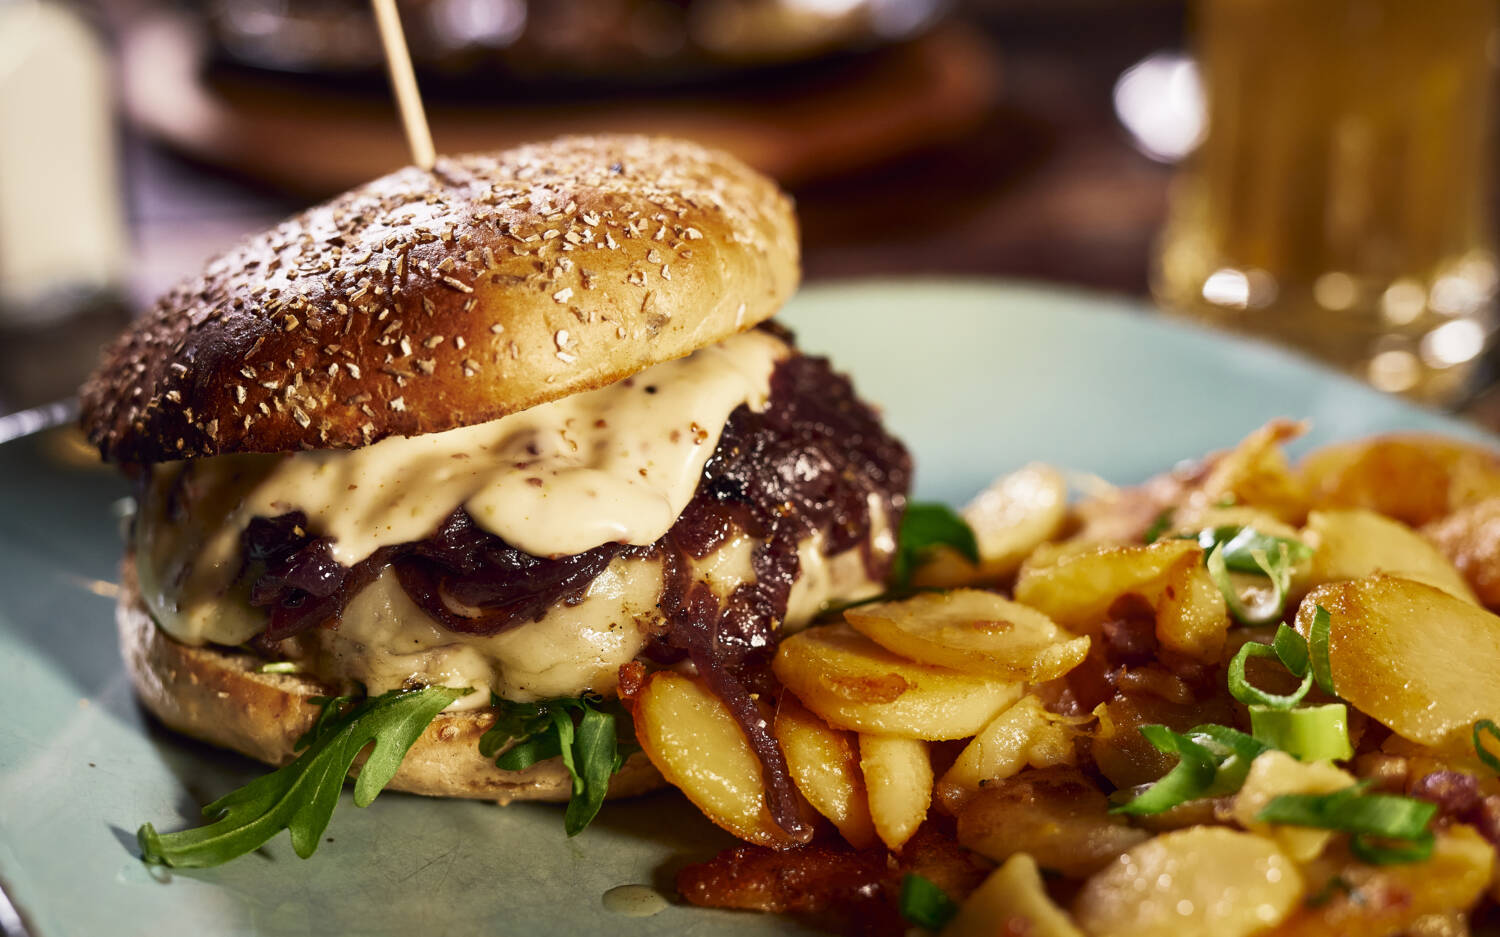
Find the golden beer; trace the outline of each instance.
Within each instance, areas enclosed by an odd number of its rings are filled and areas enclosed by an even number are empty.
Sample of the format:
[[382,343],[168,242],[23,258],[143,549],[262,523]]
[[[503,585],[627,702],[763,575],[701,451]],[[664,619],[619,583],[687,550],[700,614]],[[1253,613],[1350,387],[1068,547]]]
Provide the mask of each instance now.
[[1498,7],[1492,0],[1202,0],[1195,6],[1197,50],[1207,112],[1206,135],[1175,182],[1152,283],[1159,300],[1173,311],[1296,346],[1388,390],[1432,402],[1453,402],[1461,392],[1492,331],[1496,271],[1489,230],[1489,109]]

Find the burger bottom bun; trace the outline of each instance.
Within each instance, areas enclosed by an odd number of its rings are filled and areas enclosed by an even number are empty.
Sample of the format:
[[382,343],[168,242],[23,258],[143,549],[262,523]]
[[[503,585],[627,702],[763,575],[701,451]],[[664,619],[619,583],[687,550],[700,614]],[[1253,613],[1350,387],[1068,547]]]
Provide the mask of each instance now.
[[[140,702],[170,729],[277,766],[295,759],[294,742],[312,726],[322,707],[310,699],[333,694],[331,687],[303,675],[258,673],[260,657],[217,646],[194,647],[175,641],[158,628],[141,601],[132,558],[122,566],[122,586],[116,614],[122,653]],[[495,720],[492,709],[439,714],[413,745],[387,788],[430,796],[484,799],[504,804],[516,800],[567,801],[571,794],[571,779],[560,758],[547,759],[521,771],[504,771],[479,753],[479,739]],[[665,786],[662,777],[642,754],[636,752],[610,782],[609,798],[633,796]]]

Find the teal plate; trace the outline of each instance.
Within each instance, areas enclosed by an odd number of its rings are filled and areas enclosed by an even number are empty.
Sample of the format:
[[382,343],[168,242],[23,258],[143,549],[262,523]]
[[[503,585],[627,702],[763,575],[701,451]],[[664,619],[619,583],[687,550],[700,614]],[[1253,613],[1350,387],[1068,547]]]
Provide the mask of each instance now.
[[[564,838],[559,808],[541,805],[493,806],[388,793],[363,811],[344,800],[316,857],[299,861],[283,835],[266,849],[218,870],[167,873],[137,861],[133,831],[147,819],[164,831],[194,823],[199,805],[245,782],[260,770],[248,761],[170,735],[145,718],[133,702],[114,643],[111,592],[119,552],[118,505],[128,489],[113,473],[90,464],[75,436],[49,430],[0,445],[0,656],[8,679],[0,703],[0,883],[34,937],[117,935],[539,935],[575,933],[745,935],[801,932],[795,924],[768,916],[670,906],[653,917],[628,917],[606,910],[601,896],[613,886],[641,882],[669,893],[674,870],[731,843],[674,793],[609,806],[583,836]],[[1306,445],[1394,429],[1426,429],[1485,439],[1478,431],[1383,395],[1265,346],[1232,340],[1158,319],[1124,300],[1024,286],[942,281],[905,281],[826,286],[802,292],[782,316],[809,350],[829,351],[916,452],[920,496],[961,502],[999,473],[1036,459],[1131,483],[1182,459],[1227,446],[1270,417],[1311,418]]]

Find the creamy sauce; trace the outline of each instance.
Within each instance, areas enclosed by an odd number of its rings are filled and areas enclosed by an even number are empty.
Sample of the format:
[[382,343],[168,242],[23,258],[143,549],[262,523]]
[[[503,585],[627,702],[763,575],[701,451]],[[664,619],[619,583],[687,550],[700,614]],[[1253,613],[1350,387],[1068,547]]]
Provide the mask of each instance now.
[[[224,532],[232,541],[252,518],[304,511],[314,532],[333,538],[334,559],[350,567],[383,546],[421,540],[461,505],[479,526],[534,557],[574,555],[608,542],[649,545],[666,533],[690,500],[730,414],[741,404],[763,410],[775,364],[791,352],[784,342],[767,333],[752,330],[599,390],[570,396],[487,423],[413,437],[392,437],[361,449],[306,451],[283,457],[240,503]],[[196,471],[212,473],[216,459],[203,462]]]

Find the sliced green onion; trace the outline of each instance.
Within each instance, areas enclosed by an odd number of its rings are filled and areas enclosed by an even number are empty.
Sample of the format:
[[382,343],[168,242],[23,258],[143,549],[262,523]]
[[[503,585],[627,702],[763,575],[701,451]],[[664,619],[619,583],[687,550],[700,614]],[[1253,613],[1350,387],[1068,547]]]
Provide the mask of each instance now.
[[1221,526],[1202,530],[1192,537],[1206,553],[1221,546],[1227,569],[1237,572],[1266,575],[1264,564],[1254,557],[1257,551],[1269,556],[1285,551],[1287,566],[1294,566],[1311,558],[1313,549],[1299,540],[1264,534],[1250,526]]
[[1264,550],[1254,549],[1250,554],[1261,573],[1271,581],[1272,593],[1265,601],[1252,608],[1245,604],[1230,576],[1222,545],[1216,546],[1208,553],[1205,563],[1212,580],[1223,595],[1230,611],[1239,622],[1248,625],[1265,625],[1279,620],[1283,614],[1293,566],[1287,546],[1282,542],[1273,561]]
[[[1365,781],[1331,794],[1287,794],[1272,799],[1256,818],[1263,822],[1317,828],[1352,834],[1351,849],[1364,861],[1379,864],[1419,861],[1431,853],[1432,835],[1428,827],[1439,808],[1434,803],[1409,797],[1365,793],[1371,782]],[[1381,841],[1405,841],[1398,843],[1386,843]]]
[[1353,756],[1347,725],[1347,707],[1340,702],[1326,705],[1288,710],[1256,705],[1249,706],[1253,736],[1268,746],[1284,751],[1303,761],[1344,760]]
[[1251,657],[1259,657],[1279,659],[1277,652],[1272,646],[1247,641],[1229,663],[1227,679],[1229,692],[1237,700],[1247,705],[1265,706],[1272,709],[1289,710],[1303,700],[1313,685],[1313,675],[1308,673],[1297,690],[1287,695],[1279,695],[1264,691],[1250,684],[1246,677],[1246,662]]
[[1430,831],[1426,831],[1419,836],[1405,840],[1385,840],[1362,834],[1352,836],[1349,843],[1351,852],[1360,860],[1372,865],[1386,865],[1410,863],[1424,861],[1431,856],[1435,843],[1435,835]]
[[292,674],[300,672],[301,668],[298,663],[290,661],[277,661],[275,662],[268,662],[263,664],[257,668],[257,672],[263,674]]
[[1148,815],[1160,813],[1192,800],[1231,793],[1241,788],[1252,761],[1268,747],[1251,736],[1227,727],[1209,724],[1195,727],[1183,735],[1161,725],[1147,725],[1140,727],[1141,734],[1160,752],[1179,755],[1179,762],[1170,772],[1132,800],[1112,808],[1112,812],[1133,815]]
[[1315,606],[1315,612],[1309,633],[1308,646],[1311,670],[1319,687],[1326,693],[1332,696],[1337,695],[1333,682],[1329,655],[1331,624],[1331,618],[1327,610],[1321,606]]
[[1309,666],[1309,658],[1307,642],[1292,628],[1284,624],[1279,624],[1271,646],[1277,657],[1288,670],[1299,677],[1306,677]]
[[1473,742],[1477,757],[1487,767],[1500,774],[1500,758],[1486,746],[1482,737],[1486,734],[1500,743],[1500,728],[1494,720],[1484,719],[1475,723],[1473,731]]
[[918,874],[909,873],[903,878],[899,899],[899,910],[903,918],[910,923],[937,932],[947,925],[958,912],[958,905],[940,888],[930,880]]
[[1159,540],[1170,528],[1175,510],[1169,507],[1162,510],[1143,534],[1143,542],[1149,545]]

